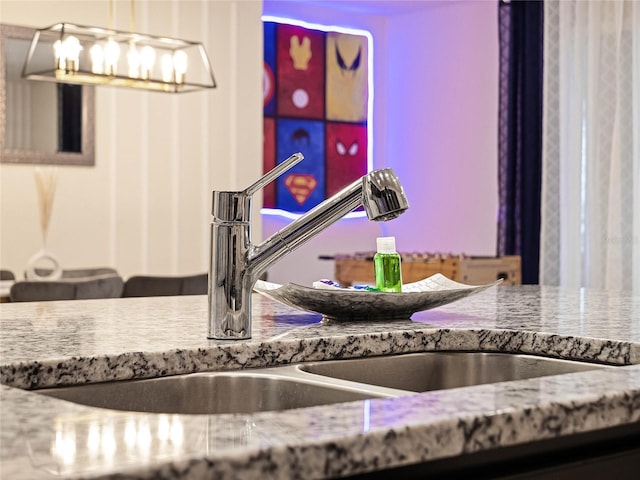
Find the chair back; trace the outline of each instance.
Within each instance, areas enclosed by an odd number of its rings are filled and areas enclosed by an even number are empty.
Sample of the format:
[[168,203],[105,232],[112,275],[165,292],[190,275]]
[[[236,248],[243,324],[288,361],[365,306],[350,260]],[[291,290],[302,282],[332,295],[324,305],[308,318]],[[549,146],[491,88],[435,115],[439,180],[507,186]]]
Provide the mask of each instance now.
[[55,281],[18,281],[11,286],[10,295],[11,302],[37,301],[70,300],[108,298],[117,298],[122,296],[124,283],[122,277],[110,273],[89,278],[63,279]]
[[131,277],[126,281],[124,286],[123,297],[169,296],[186,295],[194,295],[207,294],[208,286],[208,273],[186,276],[144,276],[140,275]]
[[[94,267],[92,268],[66,269],[62,269],[61,276],[62,279],[83,278],[107,275],[118,275],[118,271],[116,269],[109,267]],[[52,273],[52,269],[42,268],[36,268],[35,273],[40,277],[46,277]]]
[[15,276],[13,272],[9,270],[0,269],[0,281],[3,280],[15,280]]

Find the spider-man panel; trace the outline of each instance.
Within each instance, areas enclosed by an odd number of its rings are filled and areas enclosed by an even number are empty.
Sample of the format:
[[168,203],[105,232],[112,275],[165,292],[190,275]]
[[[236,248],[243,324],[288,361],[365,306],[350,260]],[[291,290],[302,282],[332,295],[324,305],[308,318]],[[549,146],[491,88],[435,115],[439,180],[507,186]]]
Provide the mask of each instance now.
[[326,129],[326,193],[328,198],[350,183],[367,173],[367,125],[358,125],[343,123],[327,122]]

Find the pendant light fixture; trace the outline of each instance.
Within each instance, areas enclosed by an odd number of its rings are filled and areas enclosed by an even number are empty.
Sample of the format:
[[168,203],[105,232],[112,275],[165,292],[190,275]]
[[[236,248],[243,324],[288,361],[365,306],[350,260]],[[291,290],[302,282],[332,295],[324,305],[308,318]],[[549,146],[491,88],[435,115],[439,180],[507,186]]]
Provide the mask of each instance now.
[[202,43],[173,38],[134,33],[134,2],[131,0],[129,33],[112,29],[113,9],[113,0],[110,0],[109,29],[65,23],[59,23],[36,31],[29,49],[22,74],[24,78],[74,84],[107,85],[173,93],[179,93],[217,87],[209,60]]

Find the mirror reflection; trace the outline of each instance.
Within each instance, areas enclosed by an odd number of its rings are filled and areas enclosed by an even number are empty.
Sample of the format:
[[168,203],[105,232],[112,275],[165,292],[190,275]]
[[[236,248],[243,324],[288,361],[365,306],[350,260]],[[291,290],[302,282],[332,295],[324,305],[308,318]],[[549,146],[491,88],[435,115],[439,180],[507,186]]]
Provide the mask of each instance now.
[[21,26],[0,25],[0,73],[1,111],[3,120],[0,126],[0,154],[2,163],[21,163],[94,165],[93,128],[93,87],[28,80],[22,78],[22,71],[35,29]]

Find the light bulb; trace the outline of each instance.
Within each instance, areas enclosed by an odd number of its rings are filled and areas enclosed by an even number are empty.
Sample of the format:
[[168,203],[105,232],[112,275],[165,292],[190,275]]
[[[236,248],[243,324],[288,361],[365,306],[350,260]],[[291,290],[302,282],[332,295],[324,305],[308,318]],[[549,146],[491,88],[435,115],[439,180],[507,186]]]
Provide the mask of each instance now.
[[155,57],[156,55],[154,50],[151,46],[147,46],[143,47],[140,54],[141,72],[141,77],[146,80],[150,79],[151,74],[155,61]]
[[131,43],[127,55],[128,69],[128,73],[129,77],[133,78],[137,78],[139,73],[140,63],[140,54],[136,48],[134,43]]
[[66,65],[65,58],[63,52],[62,44],[61,40],[57,40],[53,45],[56,67],[58,69],[64,70]]
[[78,71],[79,67],[79,55],[82,47],[77,37],[73,36],[69,36],[63,41],[62,46],[62,52],[61,57],[64,57],[67,65],[66,66],[67,70]]
[[104,51],[101,45],[95,43],[90,50],[90,54],[92,65],[92,73],[97,74],[104,74]]
[[175,71],[175,77],[176,83],[183,83],[187,68],[187,54],[181,50],[177,50],[173,55],[173,67]]
[[161,61],[162,69],[162,77],[164,82],[173,82],[173,62],[171,54],[164,54]]
[[117,72],[117,65],[120,53],[120,48],[117,42],[110,38],[107,42],[104,48],[105,70],[108,75],[115,75]]

